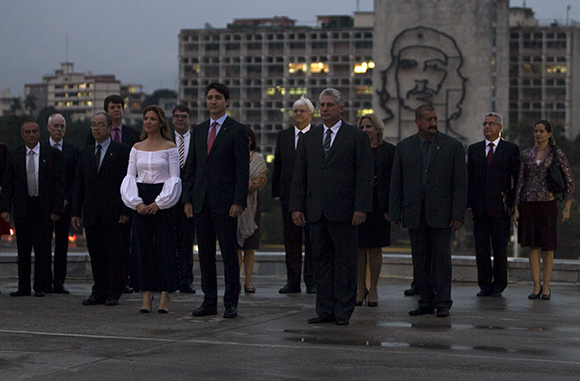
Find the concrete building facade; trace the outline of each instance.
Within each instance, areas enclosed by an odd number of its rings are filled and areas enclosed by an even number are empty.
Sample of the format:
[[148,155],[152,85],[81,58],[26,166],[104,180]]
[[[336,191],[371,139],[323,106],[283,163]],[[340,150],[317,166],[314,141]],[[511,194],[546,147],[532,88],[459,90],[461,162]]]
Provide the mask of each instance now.
[[388,139],[395,142],[416,133],[417,129],[414,123],[414,109],[422,103],[432,104],[438,111],[440,130],[455,137],[467,145],[482,139],[481,122],[486,112],[495,111],[507,117],[508,109],[508,90],[509,56],[508,34],[509,0],[458,0],[436,1],[410,0],[406,1],[386,0],[375,0],[374,41],[373,55],[375,66],[373,77],[374,91],[373,108],[385,121]]
[[509,125],[520,123],[532,124],[535,120],[545,119],[550,121],[555,125],[563,125],[567,139],[574,139],[580,131],[580,125],[577,121],[580,115],[580,23],[572,21],[567,25],[558,21],[540,22],[535,18],[532,10],[528,8],[511,8],[510,13],[510,82]]
[[[114,75],[93,75],[91,71],[84,73],[74,73],[74,66],[72,62],[61,63],[61,68],[55,71],[53,75],[44,75],[42,83],[24,85],[24,95],[35,95],[38,110],[45,106],[52,107],[61,112],[70,112],[72,118],[82,120],[89,118],[97,112],[103,110],[103,102],[108,95],[119,94],[124,97],[126,104],[126,117],[127,121],[131,120],[131,110],[140,116],[140,105],[136,99],[142,99],[141,85],[122,85],[120,80],[116,79]],[[122,94],[124,89],[127,94]]]
[[[318,28],[295,26],[285,18],[249,20],[236,20],[225,29],[183,29],[179,35],[179,101],[191,107],[193,122],[199,123],[210,118],[206,109],[204,88],[210,81],[218,81],[226,84],[231,90],[231,98],[228,114],[256,131],[262,153],[269,154],[274,152],[277,132],[292,125],[291,111],[294,102],[303,95],[310,98],[316,106],[318,96],[324,88],[333,87],[341,91],[348,102],[343,117],[348,123],[355,123],[360,115],[372,109],[373,29],[368,24],[368,14],[363,14],[366,26],[358,27],[356,13],[354,18],[350,16],[319,16]],[[314,121],[320,121],[317,112]]]

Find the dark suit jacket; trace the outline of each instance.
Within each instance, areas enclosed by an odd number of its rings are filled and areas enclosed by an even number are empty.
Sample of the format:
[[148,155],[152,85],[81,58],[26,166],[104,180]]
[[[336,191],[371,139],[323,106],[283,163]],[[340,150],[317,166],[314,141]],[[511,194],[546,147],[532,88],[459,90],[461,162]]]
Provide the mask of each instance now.
[[324,159],[323,144],[323,137],[324,129],[322,125],[313,128],[303,136],[298,149],[292,183],[290,202],[290,212],[299,211],[305,213],[308,222],[317,222],[324,216],[328,221],[337,222],[350,222],[355,211],[371,213],[373,209],[373,181],[374,173],[372,152],[367,134],[355,127],[343,122],[330,149],[328,160]]
[[[467,186],[465,152],[462,143],[449,136],[437,131],[434,144],[431,148],[429,163],[427,169],[425,189],[425,216],[428,226],[432,228],[448,228],[452,219],[464,222],[467,193]],[[391,221],[402,221],[404,227],[411,229],[418,229],[420,222],[423,196],[422,191],[422,166],[419,134],[415,134],[399,142],[396,148],[391,177],[389,210]]]
[[[67,142],[61,140],[62,146],[62,162],[64,173],[64,199],[70,204],[72,204],[73,191],[74,187],[74,179],[78,162],[79,150],[76,146]],[[50,146],[50,141],[43,143],[47,146]]]
[[195,127],[192,132],[185,183],[182,199],[183,203],[189,202],[193,204],[194,213],[198,214],[202,211],[205,199],[207,199],[212,213],[221,214],[228,214],[232,204],[246,206],[248,190],[249,174],[249,142],[246,126],[232,119],[228,116],[221,127],[208,155],[207,150],[207,142],[209,127],[209,120]]
[[[140,141],[140,132],[123,124],[122,123],[121,142],[131,148],[132,148],[134,144]],[[94,138],[89,130],[89,134],[87,137],[86,142],[86,146],[90,145],[94,146],[95,142]],[[111,137],[112,139],[112,134]]]
[[374,180],[376,196],[377,199],[375,205],[373,205],[379,209],[372,211],[381,214],[388,213],[389,195],[389,188],[394,154],[396,147],[388,142],[384,142],[384,143],[374,148],[373,153],[375,176]]
[[495,217],[502,217],[506,216],[503,205],[501,192],[515,188],[518,179],[520,168],[520,154],[519,147],[515,144],[501,139],[495,151],[490,166],[487,162],[486,151],[486,140],[468,146],[468,189],[467,208],[472,208],[474,217],[487,215]]
[[82,212],[84,227],[93,227],[99,219],[118,220],[121,215],[130,216],[130,210],[124,204],[121,198],[120,187],[127,172],[130,148],[126,145],[112,141],[111,142],[101,163],[100,171],[97,173],[94,155],[94,145],[88,146],[81,150],[75,178],[75,182],[73,202],[73,216],[80,217]]
[[282,206],[288,207],[290,203],[290,195],[296,154],[295,145],[295,128],[293,125],[292,127],[281,131],[278,133],[276,142],[274,166],[272,178],[272,198],[279,197]]
[[[58,149],[41,144],[40,149],[39,162],[38,191],[42,218],[50,219],[51,214],[61,215],[64,197],[64,183],[62,165],[62,154]],[[22,145],[9,152],[0,200],[0,212],[9,212],[14,209],[14,219],[16,223],[24,223],[27,217],[28,193],[26,162],[26,146]]]

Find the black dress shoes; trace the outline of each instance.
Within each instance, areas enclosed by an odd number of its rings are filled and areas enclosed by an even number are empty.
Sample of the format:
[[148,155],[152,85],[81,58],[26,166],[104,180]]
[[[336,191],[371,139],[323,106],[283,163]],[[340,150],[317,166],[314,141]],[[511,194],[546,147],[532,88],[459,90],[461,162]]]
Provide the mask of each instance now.
[[414,316],[416,316],[428,314],[433,314],[435,311],[433,307],[431,307],[421,306],[416,309],[409,311],[409,315]]
[[419,295],[418,291],[415,287],[411,287],[411,288],[404,290],[404,296],[412,296]]
[[491,294],[490,292],[482,290],[481,290],[475,295],[478,297],[483,297],[490,296]]
[[439,307],[441,308],[437,308],[436,317],[449,317],[450,313],[450,312],[448,307]]
[[62,284],[55,284],[53,287],[53,288],[52,292],[56,294],[70,294],[69,290],[65,288]]
[[335,323],[337,325],[349,325],[349,320],[336,320]]
[[330,323],[335,322],[335,319],[331,317],[325,317],[321,315],[318,315],[318,316],[311,318],[310,318],[306,321],[310,324],[315,324]]
[[112,298],[106,298],[105,302],[104,303],[105,306],[117,306],[118,304],[118,299],[116,298],[110,297]]
[[87,299],[83,300],[82,304],[85,305],[98,305],[105,304],[105,299],[99,298],[95,295],[93,294]]
[[134,289],[128,285],[126,284],[124,285],[123,285],[122,289],[122,293],[131,294],[134,292]]
[[301,292],[301,288],[298,286],[299,287],[294,287],[287,284],[279,290],[279,293],[283,294],[290,293],[299,293]]
[[202,306],[192,312],[192,315],[196,317],[200,317],[213,315],[217,315],[217,307],[210,307],[202,304]]
[[180,293],[184,293],[195,294],[196,292],[195,288],[190,284],[185,284],[187,285],[181,285],[180,289]]
[[46,293],[43,291],[37,291],[39,292],[35,292],[34,295],[36,297],[45,297]]
[[27,292],[23,292],[19,290],[18,291],[10,292],[10,296],[15,297],[25,296],[29,296],[31,295],[30,291],[26,293]]
[[316,294],[317,292],[316,286],[312,285],[311,286],[307,286],[306,289],[306,293],[309,294]]
[[225,318],[236,318],[238,314],[237,309],[236,307],[229,307],[225,309],[223,316]]

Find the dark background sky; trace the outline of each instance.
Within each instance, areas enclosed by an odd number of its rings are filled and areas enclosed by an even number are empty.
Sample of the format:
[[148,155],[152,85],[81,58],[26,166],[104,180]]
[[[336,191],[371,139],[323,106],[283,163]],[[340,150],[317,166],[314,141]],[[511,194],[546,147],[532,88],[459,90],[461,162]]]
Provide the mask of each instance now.
[[[0,0],[0,91],[10,89],[10,96],[22,96],[24,83],[41,83],[43,75],[51,74],[67,59],[74,64],[74,72],[85,72],[92,69],[93,74],[113,74],[124,83],[141,83],[145,92],[150,93],[160,87],[175,89],[178,70],[177,55],[178,47],[177,36],[180,30],[202,28],[208,23],[217,28],[223,28],[235,18],[251,18],[285,16],[295,19],[299,25],[315,25],[317,15],[352,15],[357,6],[357,0],[294,0],[290,1],[262,0],[173,0],[166,1],[134,0]],[[570,15],[572,19],[580,21],[580,5],[578,0],[527,0],[526,5],[534,9],[538,19],[566,19],[566,5],[572,4]],[[359,0],[360,11],[373,11],[373,0]],[[523,0],[510,0],[510,6],[522,6]],[[68,55],[65,42],[68,34]]]

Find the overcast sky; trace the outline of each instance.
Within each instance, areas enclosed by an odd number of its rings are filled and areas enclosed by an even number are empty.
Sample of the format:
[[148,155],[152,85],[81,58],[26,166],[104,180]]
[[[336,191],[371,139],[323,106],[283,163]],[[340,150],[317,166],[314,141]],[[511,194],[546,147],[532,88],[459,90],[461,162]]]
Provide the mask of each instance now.
[[[24,83],[42,83],[42,75],[51,74],[66,60],[73,62],[75,72],[85,72],[92,69],[93,74],[112,74],[123,83],[141,83],[145,92],[150,93],[159,88],[176,89],[178,68],[177,56],[178,46],[177,37],[180,30],[202,28],[208,23],[217,28],[223,28],[235,18],[255,18],[279,16],[287,16],[296,20],[299,25],[315,26],[316,16],[333,14],[350,15],[356,10],[357,0],[171,0],[167,1],[131,0],[0,0],[0,91],[10,89],[10,96],[22,96]],[[538,19],[566,19],[566,5],[572,4],[570,15],[572,19],[580,21],[580,5],[577,0],[527,0],[526,5],[534,9]],[[373,11],[373,0],[358,0],[360,11]],[[510,6],[523,6],[523,0],[510,0]],[[65,43],[68,34],[68,51]]]

